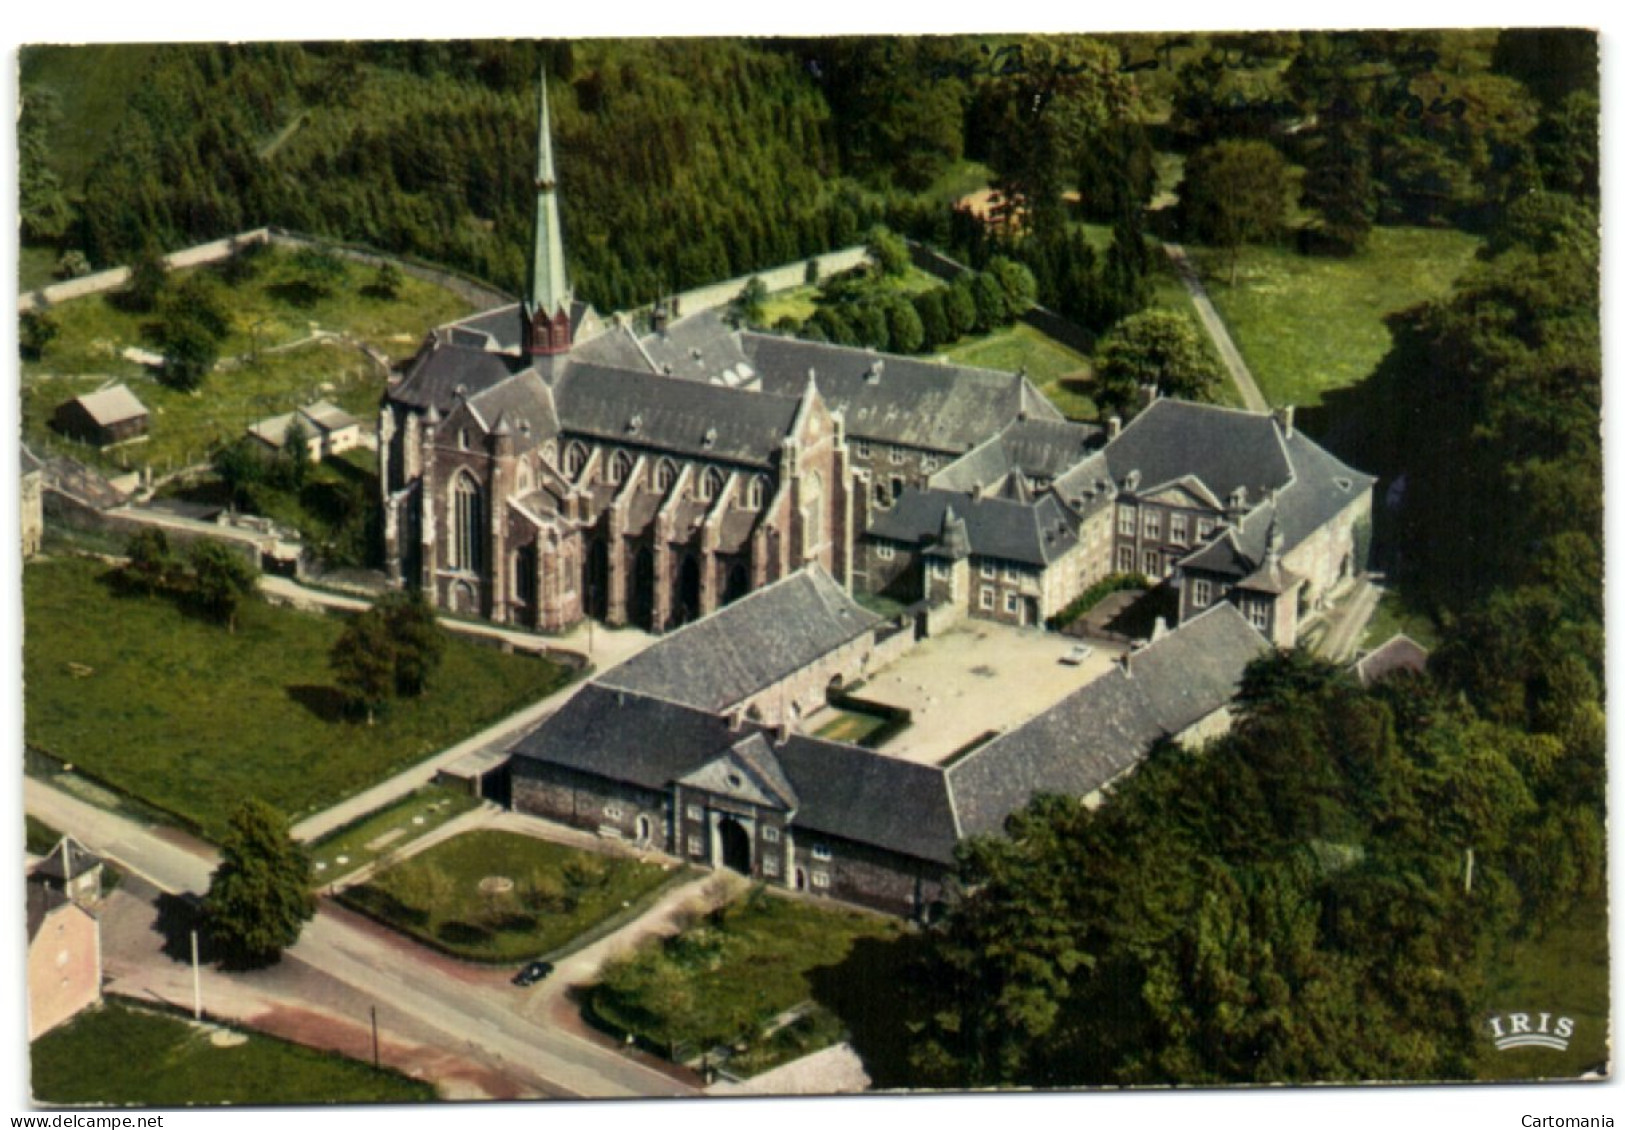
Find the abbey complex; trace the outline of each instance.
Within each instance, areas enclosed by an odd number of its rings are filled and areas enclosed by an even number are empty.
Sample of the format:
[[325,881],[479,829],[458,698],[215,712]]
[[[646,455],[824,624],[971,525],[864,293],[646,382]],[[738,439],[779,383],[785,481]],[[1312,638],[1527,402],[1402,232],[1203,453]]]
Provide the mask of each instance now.
[[[675,635],[587,688],[511,751],[513,805],[771,881],[917,914],[934,902],[959,837],[992,830],[1038,790],[1094,794],[1156,741],[1221,717],[1245,662],[1269,646],[1286,647],[1365,566],[1374,478],[1348,468],[1295,428],[1291,409],[1260,414],[1154,397],[1126,424],[1069,422],[1025,377],[732,328],[715,315],[657,310],[647,333],[576,301],[567,279],[545,92],[538,139],[534,245],[525,300],[437,328],[389,386],[378,419],[387,565],[393,582],[422,588],[443,609],[552,633],[588,618]],[[1139,573],[1178,592],[1176,624],[1111,669],[955,746],[908,758],[804,733],[833,690],[876,679],[914,643],[961,623],[1036,628],[1111,573]],[[868,612],[854,598],[882,594],[912,610],[894,623]]]

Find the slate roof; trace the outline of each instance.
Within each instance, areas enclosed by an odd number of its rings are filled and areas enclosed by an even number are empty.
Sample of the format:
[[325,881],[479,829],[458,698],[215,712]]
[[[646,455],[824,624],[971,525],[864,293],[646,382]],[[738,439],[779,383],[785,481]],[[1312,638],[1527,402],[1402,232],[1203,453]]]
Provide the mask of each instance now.
[[631,329],[623,324],[611,324],[604,333],[594,336],[587,341],[574,344],[569,356],[575,361],[646,372],[655,372],[657,368],[643,351]]
[[804,828],[946,864],[952,862],[959,833],[944,773],[940,767],[914,763],[850,745],[793,734],[775,752],[801,799],[794,822],[798,829]]
[[1085,458],[1100,445],[1102,430],[1096,426],[1064,420],[1041,419],[1028,417],[1012,421],[999,437],[1012,465],[1019,468],[1029,477],[1040,477],[1052,480]]
[[1283,487],[1293,475],[1280,430],[1272,416],[1166,398],[1151,402],[1104,450],[1112,475],[1120,485],[1132,471],[1140,472],[1139,493],[1193,475],[1223,504],[1238,486],[1246,486],[1248,505],[1256,504],[1272,489]]
[[1086,797],[1138,763],[1157,739],[1178,733],[1231,701],[1246,664],[1269,649],[1266,641],[1231,604],[1221,603],[1130,656],[1128,671],[1119,666],[1018,727],[979,748],[945,770],[964,835],[1000,833],[1006,818],[1041,792]]
[[[490,348],[502,351],[519,351],[523,346],[525,315],[521,304],[515,303],[479,313],[444,327],[447,331],[464,331],[456,338],[479,348],[487,347],[477,342],[477,338],[488,339]],[[577,331],[591,307],[586,303],[577,299],[571,303],[571,329]]]
[[599,678],[600,685],[648,695],[703,710],[721,712],[781,680],[884,622],[860,606],[821,568],[811,565],[676,631]]
[[64,836],[52,850],[33,870],[31,874],[61,883],[67,881],[70,871],[72,876],[76,877],[91,869],[102,866],[104,861],[98,856],[90,852],[70,836]]
[[328,432],[338,431],[346,428],[359,426],[360,422],[357,418],[335,405],[325,400],[321,400],[300,409],[300,413],[317,426]]
[[148,416],[148,410],[125,384],[119,384],[76,398],[77,402],[91,419],[98,425],[106,426],[123,421]]
[[531,371],[524,371],[469,398],[468,402],[491,429],[496,427],[498,420],[506,418],[517,451],[523,452],[558,434],[559,423],[552,392],[537,374]]
[[404,378],[388,391],[388,399],[423,411],[432,405],[443,415],[453,406],[459,385],[470,398],[506,380],[526,364],[522,359],[473,347],[439,342],[423,350],[410,364]]
[[25,475],[43,471],[45,464],[30,451],[24,444],[20,449],[20,474]]
[[723,320],[717,311],[705,311],[675,321],[662,330],[645,335],[639,341],[640,346],[659,372],[736,387],[748,387],[756,382],[756,372],[741,343],[739,334]]
[[1050,493],[1033,503],[1024,503],[1000,497],[976,497],[947,490],[906,488],[891,509],[879,512],[868,530],[869,536],[921,546],[934,543],[943,529],[943,515],[950,506],[964,522],[971,554],[1042,567],[1063,555],[1077,544],[1075,521]]
[[1360,659],[1355,665],[1355,672],[1362,685],[1369,685],[1401,670],[1419,674],[1425,671],[1430,652],[1406,635],[1400,633],[1395,635],[1383,644]]
[[[1011,373],[949,365],[918,359],[746,331],[739,336],[747,356],[754,362],[765,391],[799,395],[810,370],[815,370],[818,388],[832,411],[843,413],[849,436],[938,451],[962,453],[982,442],[990,433],[1025,410],[1031,415],[1060,420],[1062,415],[1039,396],[1025,396],[1026,378]],[[878,377],[870,377],[878,363]]]
[[614,442],[759,467],[771,467],[795,419],[801,389],[793,396],[779,396],[589,364],[570,364],[555,390],[558,417],[566,431]]

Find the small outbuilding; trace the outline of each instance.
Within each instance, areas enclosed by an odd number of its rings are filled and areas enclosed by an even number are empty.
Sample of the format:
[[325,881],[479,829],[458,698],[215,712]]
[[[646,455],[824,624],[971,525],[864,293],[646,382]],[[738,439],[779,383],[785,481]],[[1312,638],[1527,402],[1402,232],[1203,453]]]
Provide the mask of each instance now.
[[118,384],[71,400],[59,406],[53,415],[53,426],[64,435],[101,447],[131,441],[145,436],[149,428],[149,411],[125,385]]
[[288,432],[296,421],[306,437],[308,457],[312,463],[362,445],[362,429],[360,421],[331,403],[323,400],[291,412],[259,420],[247,428],[248,435],[273,452],[280,453],[287,441]]

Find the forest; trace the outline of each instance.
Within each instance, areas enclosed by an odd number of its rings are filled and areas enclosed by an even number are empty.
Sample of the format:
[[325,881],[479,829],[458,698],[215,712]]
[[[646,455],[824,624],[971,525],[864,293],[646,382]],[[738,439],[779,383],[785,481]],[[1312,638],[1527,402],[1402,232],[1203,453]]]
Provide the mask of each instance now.
[[[1250,669],[1232,733],[1199,753],[1161,748],[1095,812],[1060,797],[1040,797],[999,836],[964,848],[959,896],[940,923],[896,944],[903,973],[890,996],[913,1050],[885,1085],[1039,1085],[1471,1078],[1478,1022],[1514,947],[1535,947],[1606,890],[1597,40],[1593,33],[1545,30],[880,39],[298,44],[135,47],[104,61],[96,92],[74,86],[72,48],[30,48],[22,57],[21,214],[26,252],[98,266],[268,223],[442,263],[518,292],[529,235],[537,73],[548,73],[571,275],[579,293],[605,311],[893,232],[931,244],[1103,335],[1148,304],[1156,239],[1231,251],[1263,244],[1356,261],[1381,225],[1459,228],[1483,239],[1482,252],[1451,294],[1391,318],[1392,348],[1368,380],[1329,396],[1303,423],[1352,464],[1379,474],[1379,562],[1442,639],[1426,676],[1370,686],[1295,654]],[[961,194],[990,185],[1001,203],[991,221],[952,206]],[[864,335],[821,308],[818,325],[779,327],[850,341]],[[946,293],[873,333],[937,324]],[[88,130],[88,105],[123,107]]]

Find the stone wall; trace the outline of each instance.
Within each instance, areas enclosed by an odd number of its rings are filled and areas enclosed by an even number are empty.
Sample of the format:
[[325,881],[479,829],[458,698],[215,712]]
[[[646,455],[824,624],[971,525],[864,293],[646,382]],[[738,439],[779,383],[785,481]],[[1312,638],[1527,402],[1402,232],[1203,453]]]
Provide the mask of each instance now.
[[[125,285],[131,275],[128,267],[120,266],[48,286],[19,296],[19,314],[94,294],[111,292]],[[171,271],[225,260],[247,245],[267,243],[270,238],[269,229],[262,228],[185,249],[163,256],[166,265]]]

